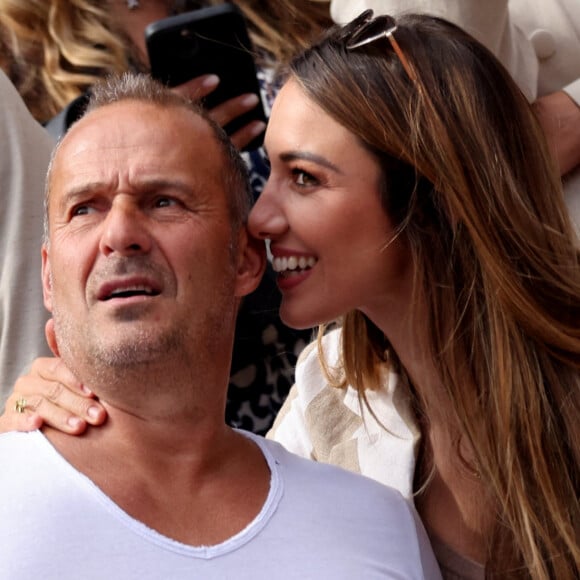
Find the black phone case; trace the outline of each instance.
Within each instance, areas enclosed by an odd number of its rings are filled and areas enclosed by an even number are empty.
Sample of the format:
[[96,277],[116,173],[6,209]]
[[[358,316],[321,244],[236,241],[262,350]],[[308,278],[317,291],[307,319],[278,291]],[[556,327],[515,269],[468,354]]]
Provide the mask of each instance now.
[[[145,31],[146,43],[150,61],[151,75],[170,87],[178,85],[203,74],[217,74],[221,80],[217,88],[203,100],[204,107],[211,108],[233,97],[246,93],[256,93],[260,99],[259,104],[252,110],[228,123],[224,128],[229,135],[253,120],[260,120],[266,122],[251,44],[243,15],[235,5],[224,4],[217,6],[199,9],[163,19],[150,24]],[[263,134],[243,149],[252,150],[260,146],[263,141]]]

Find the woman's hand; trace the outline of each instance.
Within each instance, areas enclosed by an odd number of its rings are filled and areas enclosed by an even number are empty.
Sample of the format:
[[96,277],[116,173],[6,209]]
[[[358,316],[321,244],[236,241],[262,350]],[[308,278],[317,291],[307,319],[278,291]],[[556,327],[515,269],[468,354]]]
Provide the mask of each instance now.
[[13,391],[6,403],[4,413],[0,418],[0,433],[10,431],[31,431],[46,424],[69,434],[82,434],[89,425],[100,425],[106,418],[106,411],[95,399],[91,391],[79,383],[60,358],[38,358],[34,362],[28,374],[21,377],[17,380]]
[[[208,111],[213,120],[223,127],[236,118],[257,106],[259,102],[258,96],[249,92],[224,102]],[[178,86],[172,89],[180,94],[194,100],[198,100],[204,97],[215,89],[219,83],[219,78],[215,75],[205,75]],[[230,137],[234,145],[240,150],[265,130],[266,124],[260,121],[252,121],[234,133]]]

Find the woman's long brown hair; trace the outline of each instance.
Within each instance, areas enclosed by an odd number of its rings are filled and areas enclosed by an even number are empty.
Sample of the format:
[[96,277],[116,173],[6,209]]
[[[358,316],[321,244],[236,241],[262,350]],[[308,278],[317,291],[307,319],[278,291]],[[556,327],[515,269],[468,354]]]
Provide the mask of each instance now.
[[[483,46],[453,25],[435,17],[407,15],[397,20],[396,38],[410,66],[411,78],[386,37],[351,51],[345,45],[352,30],[337,28],[291,63],[291,76],[322,109],[357,137],[383,166],[383,206],[395,220],[411,251],[415,271],[414,296],[416,304],[423,304],[431,354],[461,435],[474,451],[476,468],[497,509],[496,525],[488,543],[487,576],[503,578],[576,579],[580,563],[579,529],[580,385],[580,261],[578,243],[564,204],[560,180],[539,125],[529,104],[501,65]],[[398,357],[375,326],[357,310],[343,317],[343,358],[346,381],[354,385],[363,398],[366,388],[380,388],[378,370],[386,359],[396,365]],[[429,420],[429,408],[420,409]]]

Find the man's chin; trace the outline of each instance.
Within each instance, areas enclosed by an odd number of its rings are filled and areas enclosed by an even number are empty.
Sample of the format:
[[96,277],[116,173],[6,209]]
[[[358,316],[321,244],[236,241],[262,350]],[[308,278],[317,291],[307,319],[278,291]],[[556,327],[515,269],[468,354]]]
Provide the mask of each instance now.
[[182,350],[183,338],[179,332],[164,332],[159,326],[149,323],[141,328],[137,325],[114,332],[94,327],[84,337],[59,346],[63,358],[73,361],[84,361],[85,365],[91,366],[96,373],[109,367],[120,369],[128,369],[136,366],[151,365],[162,359],[167,364],[168,356]]

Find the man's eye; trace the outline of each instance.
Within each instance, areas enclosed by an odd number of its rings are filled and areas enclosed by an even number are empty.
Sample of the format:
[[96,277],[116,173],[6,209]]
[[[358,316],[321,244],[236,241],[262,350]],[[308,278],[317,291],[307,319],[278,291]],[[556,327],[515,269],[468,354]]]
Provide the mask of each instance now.
[[172,199],[167,197],[161,197],[163,198],[158,198],[155,202],[155,207],[163,208],[165,207],[169,207],[176,204],[175,200]]
[[71,213],[73,217],[79,216],[86,215],[90,212],[91,208],[87,205],[83,205],[75,207]]

